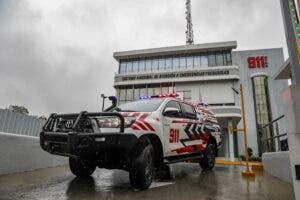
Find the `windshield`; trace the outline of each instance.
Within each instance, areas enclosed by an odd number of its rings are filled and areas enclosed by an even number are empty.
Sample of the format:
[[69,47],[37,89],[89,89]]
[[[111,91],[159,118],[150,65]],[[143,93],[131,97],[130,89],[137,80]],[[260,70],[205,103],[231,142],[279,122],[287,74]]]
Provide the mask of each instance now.
[[161,104],[164,100],[165,99],[153,99],[149,100],[141,100],[128,103],[123,104],[113,109],[113,111],[122,112],[152,112],[158,109]]

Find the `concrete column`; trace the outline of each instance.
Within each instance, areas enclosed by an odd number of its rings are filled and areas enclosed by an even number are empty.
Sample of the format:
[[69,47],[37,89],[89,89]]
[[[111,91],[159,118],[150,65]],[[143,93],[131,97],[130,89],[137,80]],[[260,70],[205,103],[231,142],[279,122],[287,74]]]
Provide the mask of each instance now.
[[[229,157],[231,161],[234,161],[234,141],[233,134],[230,129],[228,129],[228,133],[229,149]],[[233,127],[233,124],[231,120],[229,120],[228,123],[228,127]]]
[[293,183],[296,200],[300,200],[300,180],[296,180],[296,174],[295,165],[300,165],[300,153],[299,155],[300,149],[300,85],[293,85],[283,91],[283,98],[285,113],[285,118],[287,130],[288,143],[289,147],[290,157],[290,161],[292,173]]

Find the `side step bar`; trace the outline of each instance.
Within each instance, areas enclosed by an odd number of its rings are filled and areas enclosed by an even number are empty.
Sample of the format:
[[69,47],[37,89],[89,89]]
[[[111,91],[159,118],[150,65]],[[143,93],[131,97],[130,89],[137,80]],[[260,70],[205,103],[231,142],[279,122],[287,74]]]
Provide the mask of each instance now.
[[195,160],[203,158],[203,154],[201,154],[197,153],[199,154],[190,155],[186,155],[174,156],[166,157],[164,163],[166,164],[170,164],[174,163],[187,161],[191,160]]

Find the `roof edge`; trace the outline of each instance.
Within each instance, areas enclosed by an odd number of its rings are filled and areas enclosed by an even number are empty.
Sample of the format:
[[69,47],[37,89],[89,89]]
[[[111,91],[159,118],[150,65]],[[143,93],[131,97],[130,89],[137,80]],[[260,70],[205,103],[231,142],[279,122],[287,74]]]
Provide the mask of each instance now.
[[146,57],[164,55],[170,55],[186,53],[190,53],[201,52],[217,50],[236,49],[237,47],[237,41],[226,41],[224,42],[206,43],[190,45],[186,45],[174,46],[164,47],[154,48],[135,50],[125,51],[115,52],[113,53],[113,57],[118,61],[121,59],[130,59],[135,58]]

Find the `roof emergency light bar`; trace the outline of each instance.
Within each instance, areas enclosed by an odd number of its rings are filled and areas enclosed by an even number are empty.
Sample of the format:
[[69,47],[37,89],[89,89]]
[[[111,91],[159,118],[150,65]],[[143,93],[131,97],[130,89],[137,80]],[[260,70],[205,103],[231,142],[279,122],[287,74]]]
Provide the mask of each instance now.
[[158,95],[146,96],[140,96],[140,99],[145,99],[158,98],[162,98],[173,97],[174,98],[180,96],[178,94],[174,93],[171,93],[167,94],[162,94]]

